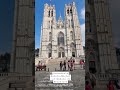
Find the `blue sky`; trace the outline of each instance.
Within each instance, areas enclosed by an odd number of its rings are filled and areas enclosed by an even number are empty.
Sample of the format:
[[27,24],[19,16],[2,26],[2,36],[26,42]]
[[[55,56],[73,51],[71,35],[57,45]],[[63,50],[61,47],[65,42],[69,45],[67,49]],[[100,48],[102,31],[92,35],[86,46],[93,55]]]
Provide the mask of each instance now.
[[0,54],[7,52],[11,52],[12,48],[13,36],[13,28],[14,14],[14,4],[15,6],[14,1],[16,0],[0,0]]
[[85,13],[84,15],[85,11],[84,13],[85,9],[84,11],[85,5],[85,1],[84,3],[85,0],[51,0],[51,3],[50,0],[36,0],[35,3],[35,48],[39,48],[40,46],[40,36],[41,26],[43,18],[43,17],[44,4],[47,3],[49,4],[52,3],[50,4],[55,5],[56,11],[56,18],[57,20],[61,13],[62,18],[64,19],[64,10],[65,4],[68,4],[72,2],[73,1],[76,3],[77,11],[78,11],[78,15],[81,26],[81,31],[83,43],[84,46],[85,36],[84,30],[85,32],[84,28],[85,30],[85,19],[84,17]]

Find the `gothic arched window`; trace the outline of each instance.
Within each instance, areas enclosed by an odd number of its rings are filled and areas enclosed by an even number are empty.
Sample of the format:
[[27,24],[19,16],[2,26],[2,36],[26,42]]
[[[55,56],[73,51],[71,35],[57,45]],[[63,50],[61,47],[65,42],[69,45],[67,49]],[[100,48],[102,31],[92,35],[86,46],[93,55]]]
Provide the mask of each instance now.
[[53,40],[52,39],[52,34],[53,33],[49,32],[49,41]]
[[72,9],[70,9],[70,13],[72,14]]
[[50,30],[50,21],[48,21],[48,27]]
[[48,51],[48,57],[49,59],[52,55],[52,44],[50,42],[47,47]]
[[71,40],[73,40],[73,30],[72,32],[71,30],[70,35]]
[[67,14],[69,14],[69,9],[67,9]]
[[58,45],[64,45],[64,33],[63,32],[59,32],[58,37]]
[[94,53],[90,53],[89,56],[89,69],[91,73],[95,73],[96,71],[95,58],[95,57]]
[[49,18],[50,16],[50,11],[49,9],[48,16]]
[[91,49],[95,50],[96,48],[96,44],[94,40],[90,39],[88,41],[87,39],[85,43],[87,43],[85,45],[86,49]]
[[70,22],[72,21],[68,20],[69,25],[68,23],[69,27],[71,26]]
[[60,47],[59,49],[58,56],[59,58],[64,57],[65,57],[65,52],[63,47]]
[[88,12],[87,11],[85,15],[85,19],[86,27],[87,27],[86,32],[90,32],[88,33],[92,32],[91,28],[90,19],[90,13]]
[[72,57],[75,57],[75,52],[76,50],[75,49],[76,47],[74,43],[71,43],[70,46],[72,53]]
[[94,0],[87,0],[88,2],[88,4],[93,4],[94,2]]
[[85,13],[85,18],[86,22],[89,22],[90,20],[90,13],[88,12]]
[[71,18],[71,23],[72,29],[74,27],[73,20]]
[[51,12],[51,16],[53,16],[53,9]]

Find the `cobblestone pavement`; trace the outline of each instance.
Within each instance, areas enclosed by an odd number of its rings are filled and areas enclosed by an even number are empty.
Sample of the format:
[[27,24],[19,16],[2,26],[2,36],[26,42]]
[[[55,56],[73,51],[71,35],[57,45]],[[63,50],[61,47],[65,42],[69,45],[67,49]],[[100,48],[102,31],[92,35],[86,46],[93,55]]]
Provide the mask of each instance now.
[[51,82],[49,76],[50,78],[49,74],[50,76],[50,72],[55,71],[55,67],[57,72],[59,69],[58,65],[48,65],[47,68],[49,68],[49,72],[47,71],[36,71],[35,80],[35,85],[36,89],[34,90],[84,90],[85,86],[84,87],[85,81],[85,76],[84,78],[85,74],[85,70],[80,68],[80,66],[78,65],[76,65],[76,70],[72,71],[69,71],[69,72],[71,75],[71,81],[67,84],[54,84]]

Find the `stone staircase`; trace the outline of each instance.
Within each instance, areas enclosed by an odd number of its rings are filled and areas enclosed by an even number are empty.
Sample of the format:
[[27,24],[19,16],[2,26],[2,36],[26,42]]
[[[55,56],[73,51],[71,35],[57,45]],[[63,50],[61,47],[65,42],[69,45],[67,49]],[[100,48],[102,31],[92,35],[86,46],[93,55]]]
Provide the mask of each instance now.
[[66,84],[61,83],[63,84],[55,84],[51,81],[50,80],[50,72],[48,75],[47,74],[45,78],[42,79],[44,80],[40,80],[36,81],[35,86],[35,90],[74,90],[73,87],[73,82],[72,81],[68,81],[70,82]]
[[[53,59],[47,58],[42,58],[38,57],[36,58],[35,59],[35,65],[38,65],[38,62],[41,61],[41,62],[47,64],[45,65],[52,64],[59,64],[61,62],[59,61],[64,61],[64,60],[68,61],[69,59],[70,58],[66,59],[66,57],[62,58],[57,58]],[[81,58],[73,58],[75,59],[75,63],[78,64],[79,64],[79,62]]]

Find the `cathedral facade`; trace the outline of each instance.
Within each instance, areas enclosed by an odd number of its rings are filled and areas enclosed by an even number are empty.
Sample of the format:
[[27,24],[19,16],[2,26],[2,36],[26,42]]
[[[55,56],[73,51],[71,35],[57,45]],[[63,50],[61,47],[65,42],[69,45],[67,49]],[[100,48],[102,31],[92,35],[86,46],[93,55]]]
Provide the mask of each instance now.
[[79,57],[84,54],[82,43],[82,41],[80,29],[80,25],[78,17],[77,10],[75,3],[74,2],[68,5],[65,5],[65,12],[64,10],[65,17],[63,21],[61,15],[56,21],[56,10],[54,5],[50,5],[46,4],[44,6],[44,11],[43,22],[41,28],[41,40],[40,57],[45,58],[55,58],[72,57]]

